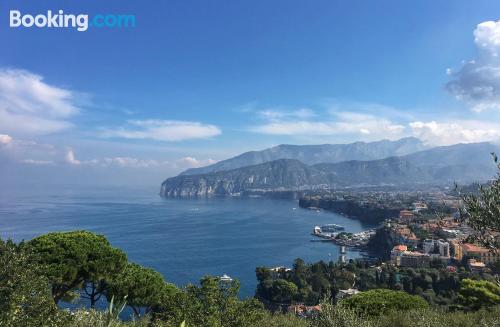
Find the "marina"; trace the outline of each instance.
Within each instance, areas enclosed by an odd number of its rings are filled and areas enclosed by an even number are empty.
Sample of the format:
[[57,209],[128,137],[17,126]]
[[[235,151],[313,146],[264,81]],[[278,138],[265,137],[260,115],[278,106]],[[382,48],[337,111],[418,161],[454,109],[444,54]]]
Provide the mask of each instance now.
[[338,245],[341,245],[341,252],[345,254],[345,247],[362,247],[366,246],[371,236],[375,234],[375,229],[371,229],[355,233],[344,232],[345,228],[339,225],[333,224],[328,224],[323,226],[315,226],[313,230],[312,235],[327,241],[331,241]]

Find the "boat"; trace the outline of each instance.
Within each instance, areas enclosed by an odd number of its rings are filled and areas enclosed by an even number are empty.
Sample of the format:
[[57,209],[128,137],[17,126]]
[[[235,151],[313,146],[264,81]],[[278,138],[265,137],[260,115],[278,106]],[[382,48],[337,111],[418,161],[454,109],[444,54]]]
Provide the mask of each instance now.
[[220,277],[219,278],[220,280],[226,282],[230,282],[234,280],[229,276],[226,274],[224,274]]

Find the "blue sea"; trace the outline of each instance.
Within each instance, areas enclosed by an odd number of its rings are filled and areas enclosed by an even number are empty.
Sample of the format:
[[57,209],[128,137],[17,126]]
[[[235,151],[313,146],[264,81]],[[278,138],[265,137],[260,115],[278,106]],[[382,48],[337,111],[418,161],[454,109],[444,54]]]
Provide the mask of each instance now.
[[[318,212],[299,208],[297,201],[259,198],[164,199],[158,196],[159,187],[62,187],[55,189],[40,188],[0,191],[0,237],[13,239],[17,241],[26,240],[51,231],[65,231],[83,229],[104,234],[113,245],[125,251],[131,261],[159,270],[168,281],[181,286],[191,283],[197,283],[202,276],[227,274],[241,282],[241,297],[249,297],[254,295],[256,285],[255,270],[256,266],[291,266],[295,258],[303,258],[306,262],[339,260],[339,247],[329,242],[320,242],[310,235],[314,226],[330,223],[340,224],[350,232],[357,232],[372,226],[364,226],[358,221],[327,211]],[[359,252],[351,251],[347,253],[347,259],[360,256]]]

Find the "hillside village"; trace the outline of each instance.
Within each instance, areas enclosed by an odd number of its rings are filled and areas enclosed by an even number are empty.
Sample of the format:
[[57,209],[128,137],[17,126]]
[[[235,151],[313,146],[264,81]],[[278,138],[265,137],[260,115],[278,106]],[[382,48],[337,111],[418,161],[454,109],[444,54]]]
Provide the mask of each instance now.
[[[469,239],[475,233],[461,216],[460,210],[463,206],[462,200],[453,192],[448,189],[438,189],[433,191],[424,192],[420,191],[338,192],[327,194],[319,194],[306,196],[300,200],[301,206],[331,210],[371,224],[379,224],[377,231],[381,239],[375,241],[362,243],[369,247],[376,242],[386,241],[385,252],[390,245],[390,262],[396,266],[419,268],[429,267],[432,261],[439,261],[453,270],[462,265],[470,269],[480,271],[486,271],[491,270],[488,266],[500,259],[500,252],[472,244]],[[383,253],[385,250],[378,249],[378,255],[382,258],[389,258],[389,253]],[[340,245],[348,245],[353,244],[345,241]]]
[[[300,261],[296,261],[293,268],[279,267],[270,269],[269,279],[264,278],[263,268],[257,271],[257,277],[260,282],[256,295],[276,306],[276,299],[280,299],[279,307],[302,317],[313,317],[321,312],[321,306],[317,306],[317,300],[323,292],[331,292],[336,302],[376,288],[402,289],[411,294],[420,295],[431,303],[448,306],[452,303],[460,280],[466,278],[495,280],[499,273],[500,251],[479,245],[473,238],[478,233],[466,223],[463,213],[464,203],[457,193],[448,189],[428,191],[393,191],[339,192],[309,195],[301,199],[301,206],[315,205],[314,210],[330,210],[372,223],[378,219],[378,227],[375,232],[353,233],[340,232],[332,234],[329,239],[341,246],[361,248],[376,257],[359,258],[348,262],[339,258],[339,262],[321,262],[306,264]],[[297,295],[288,297],[275,291],[276,284],[282,283],[287,280],[297,286]],[[313,232],[314,236],[321,236],[321,228],[317,226]],[[366,234],[372,235],[369,241],[364,238]],[[352,214],[365,214],[364,218]],[[499,240],[500,233],[493,235]]]
[[[460,219],[460,215],[457,210],[453,215],[445,216],[438,214],[429,217],[424,214],[427,209],[427,204],[417,201],[410,210],[400,210],[399,217],[385,220],[383,228],[387,230],[391,241],[396,244],[391,251],[391,263],[397,266],[419,268],[429,267],[432,260],[441,261],[449,270],[456,271],[458,266],[462,265],[473,271],[491,271],[490,266],[500,259],[500,251],[487,248],[469,243],[468,239],[474,232],[467,224]],[[455,200],[447,201],[447,205],[453,205]]]

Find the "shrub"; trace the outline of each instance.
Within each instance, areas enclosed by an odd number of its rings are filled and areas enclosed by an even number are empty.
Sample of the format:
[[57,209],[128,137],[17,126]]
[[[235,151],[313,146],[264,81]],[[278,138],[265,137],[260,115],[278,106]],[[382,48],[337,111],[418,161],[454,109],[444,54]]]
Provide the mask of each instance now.
[[386,289],[376,289],[360,293],[340,302],[340,304],[345,306],[359,313],[365,314],[369,316],[379,316],[394,310],[400,311],[404,311],[420,309],[424,309],[428,307],[428,303],[423,298],[400,291],[394,291]]

